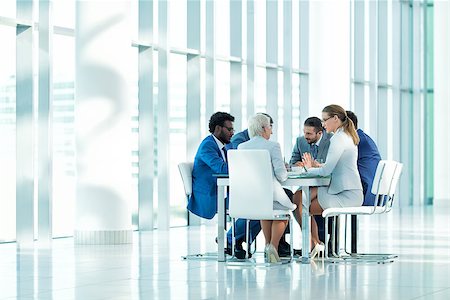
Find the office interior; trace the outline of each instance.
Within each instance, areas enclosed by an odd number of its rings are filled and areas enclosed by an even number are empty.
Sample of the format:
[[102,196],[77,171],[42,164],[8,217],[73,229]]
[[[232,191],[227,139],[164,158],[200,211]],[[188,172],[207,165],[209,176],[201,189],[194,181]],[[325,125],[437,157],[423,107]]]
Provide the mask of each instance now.
[[[322,0],[218,0],[124,0],[86,1],[64,0],[1,0],[0,5],[0,265],[0,299],[239,299],[280,297],[310,299],[450,299],[450,204],[450,141],[448,133],[450,126],[450,2],[443,0]],[[377,142],[382,159],[400,161],[404,166],[391,213],[358,218],[358,251],[395,253],[399,256],[391,263],[324,263],[317,261],[263,267],[207,260],[183,260],[182,255],[216,252],[217,219],[203,220],[189,214],[178,163],[193,160],[199,144],[208,134],[208,119],[216,110],[233,114],[236,133],[246,128],[248,118],[260,111],[270,114],[274,121],[272,140],[278,141],[287,161],[298,136],[302,134],[303,122],[309,116],[321,116],[322,107],[335,103],[357,114],[360,127]],[[296,222],[294,249],[300,246],[300,230]],[[258,251],[262,251],[263,239],[258,238]]]

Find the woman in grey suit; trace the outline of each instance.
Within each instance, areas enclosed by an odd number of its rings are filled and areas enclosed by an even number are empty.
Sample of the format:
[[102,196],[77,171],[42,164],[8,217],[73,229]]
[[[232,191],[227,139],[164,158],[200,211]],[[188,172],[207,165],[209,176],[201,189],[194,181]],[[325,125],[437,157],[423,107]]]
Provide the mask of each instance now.
[[[288,176],[281,151],[279,143],[269,140],[272,133],[272,127],[268,116],[261,114],[257,114],[250,119],[248,129],[250,140],[239,145],[237,149],[263,149],[269,152],[272,165],[274,178],[273,182],[274,186],[274,209],[284,210],[288,209],[292,210],[296,209],[296,205],[292,203],[284,191],[280,183],[287,180]],[[266,245],[265,251],[266,257],[266,261],[271,262],[279,262],[280,259],[277,251],[280,239],[284,232],[287,224],[286,220],[261,220],[261,226],[265,237]]]
[[[323,125],[328,133],[333,132],[334,134],[330,141],[329,151],[325,163],[321,165],[316,165],[308,152],[303,157],[303,163],[309,173],[313,175],[327,176],[331,174],[331,181],[329,187],[315,187],[311,188],[311,196],[310,213],[313,215],[321,215],[324,209],[334,207],[340,207],[361,206],[363,202],[363,198],[362,187],[359,174],[357,167],[357,161],[358,153],[357,146],[359,142],[359,138],[352,121],[347,115],[345,110],[340,105],[328,105],[322,111],[322,119]],[[324,246],[319,239],[317,225],[313,217],[312,219],[311,230],[311,240],[314,248],[311,253],[311,258],[324,252]]]

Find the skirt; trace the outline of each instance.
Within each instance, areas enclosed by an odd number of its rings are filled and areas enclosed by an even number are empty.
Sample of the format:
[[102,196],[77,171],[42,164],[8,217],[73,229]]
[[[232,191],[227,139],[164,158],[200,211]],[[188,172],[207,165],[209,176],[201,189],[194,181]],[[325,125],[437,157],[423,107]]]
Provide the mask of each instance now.
[[353,207],[362,206],[363,201],[364,199],[362,190],[354,189],[356,190],[347,190],[337,194],[328,194],[328,186],[318,187],[318,201],[320,205],[323,209],[339,207]]

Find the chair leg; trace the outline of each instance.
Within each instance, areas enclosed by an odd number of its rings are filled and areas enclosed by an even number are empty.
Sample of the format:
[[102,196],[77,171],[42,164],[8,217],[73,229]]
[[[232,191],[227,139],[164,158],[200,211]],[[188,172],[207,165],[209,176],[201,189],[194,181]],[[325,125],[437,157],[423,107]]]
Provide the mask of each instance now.
[[333,217],[332,228],[331,244],[332,246],[332,253],[334,257],[337,257],[336,250],[336,229],[337,217],[335,216]]
[[330,240],[330,236],[328,232],[328,221],[329,221],[328,217],[325,217],[325,258],[328,259],[328,253],[329,249],[328,248],[328,244]]
[[293,260],[294,252],[293,246],[294,248],[293,239],[293,223],[291,218],[289,218],[288,223],[289,223],[290,233],[289,232],[290,238],[290,257],[291,261]]
[[245,258],[247,259],[249,258],[249,254],[251,246],[250,244],[249,237],[249,229],[250,225],[249,227],[250,220],[248,218],[246,221],[246,237],[247,249]]
[[232,218],[232,246],[231,244],[232,250],[232,257],[235,257],[235,246],[236,242],[235,235],[235,218]]

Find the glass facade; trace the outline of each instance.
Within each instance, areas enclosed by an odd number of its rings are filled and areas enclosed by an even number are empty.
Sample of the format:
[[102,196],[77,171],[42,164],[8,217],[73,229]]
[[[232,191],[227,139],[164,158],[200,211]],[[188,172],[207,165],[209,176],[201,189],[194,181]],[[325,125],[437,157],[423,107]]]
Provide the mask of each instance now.
[[[434,168],[435,120],[446,116],[445,111],[436,111],[434,104],[434,40],[434,1],[304,1],[298,0],[260,1],[138,1],[130,1],[130,54],[130,74],[126,80],[130,87],[132,149],[130,156],[132,185],[130,201],[134,229],[139,229],[144,213],[143,203],[150,203],[148,219],[151,228],[158,227],[160,218],[169,220],[168,226],[183,226],[187,224],[186,201],[177,166],[179,162],[193,160],[198,144],[208,133],[207,123],[214,111],[230,111],[236,118],[235,130],[244,130],[249,116],[256,112],[269,112],[276,122],[274,137],[281,143],[287,161],[297,136],[301,135],[304,118],[314,115],[319,116],[324,105],[336,103],[355,111],[359,118],[359,124],[378,144],[383,158],[398,160],[406,165],[400,188],[402,204],[433,204],[436,188],[434,178],[436,172],[448,179],[448,174]],[[0,192],[0,242],[16,240],[16,69],[16,56],[24,46],[18,42],[16,28],[45,21],[55,26],[50,38],[52,49],[49,66],[52,71],[51,159],[47,162],[52,165],[52,237],[73,236],[74,212],[76,205],[75,183],[77,178],[74,112],[76,107],[75,78],[75,48],[76,0],[53,1],[51,20],[39,20],[40,2],[33,1],[33,20],[18,19],[15,0],[0,2],[0,66]],[[35,30],[31,76],[38,82],[38,35],[46,33]],[[142,185],[150,186],[150,197],[139,193]],[[38,193],[34,192],[34,211],[42,203]],[[140,128],[144,119],[150,121],[149,128]],[[164,178],[160,176],[161,166],[166,167]],[[144,157],[151,160],[144,171]],[[139,145],[152,145],[143,152]],[[168,211],[160,206],[168,203]],[[148,55],[147,64],[142,61]]]

